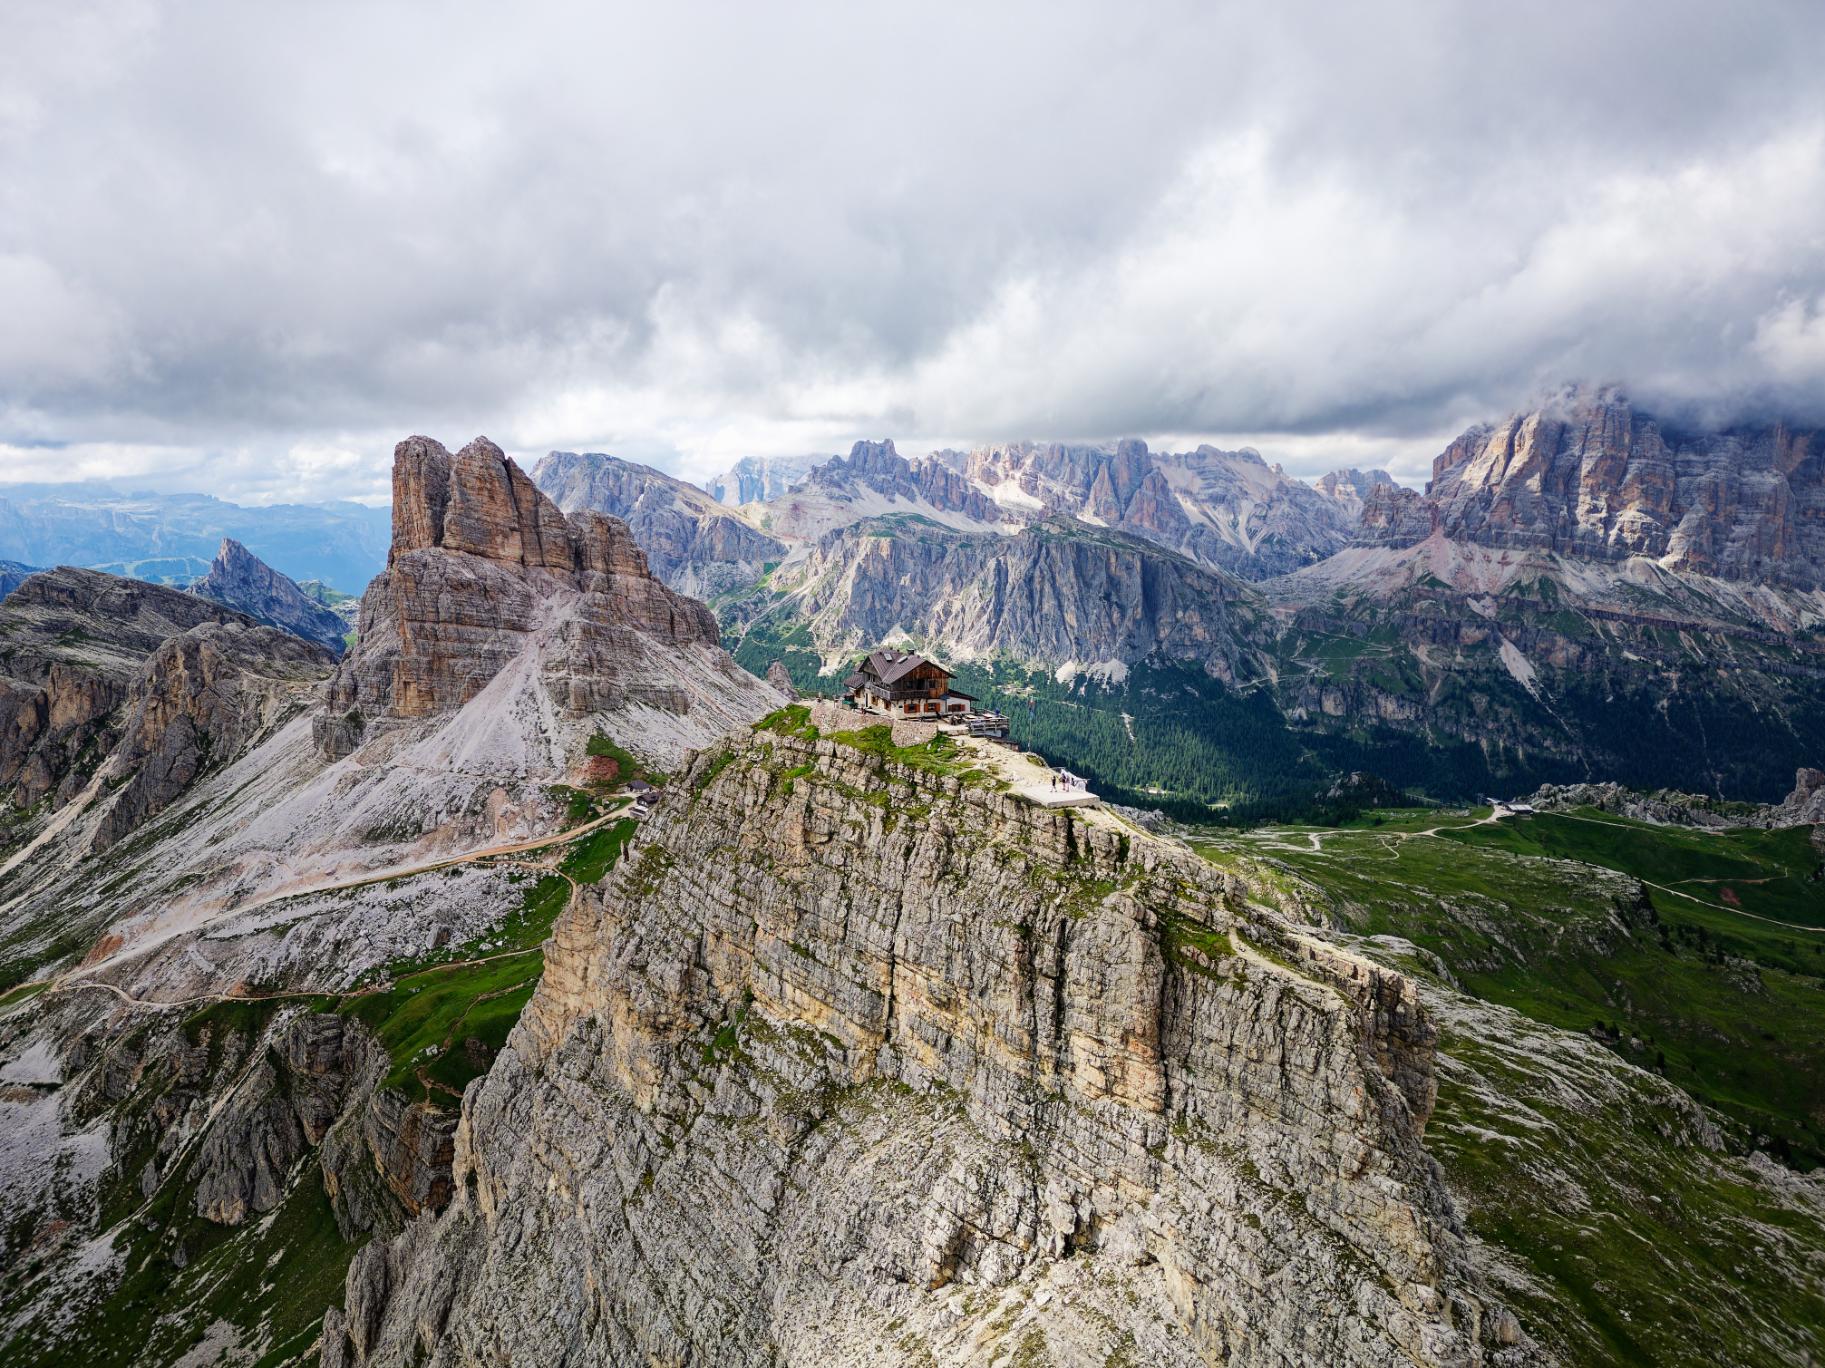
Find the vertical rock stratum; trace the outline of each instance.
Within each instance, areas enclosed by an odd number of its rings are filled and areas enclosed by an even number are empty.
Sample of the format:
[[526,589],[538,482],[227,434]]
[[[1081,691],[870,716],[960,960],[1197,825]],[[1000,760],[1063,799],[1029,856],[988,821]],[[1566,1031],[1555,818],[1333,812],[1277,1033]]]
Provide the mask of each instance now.
[[359,1254],[323,1335],[326,1366],[519,1362],[778,1364],[994,1363],[1479,1364],[1533,1361],[1520,1327],[1491,1295],[1422,1140],[1434,1095],[1433,1028],[1406,979],[1299,933],[1259,899],[1273,896],[1106,815],[1043,810],[1003,790],[962,752],[894,753],[854,733],[821,738],[794,709],[699,756],[672,787],[600,895],[585,894],[557,924],[542,984],[489,1075],[465,1095],[450,1208]]

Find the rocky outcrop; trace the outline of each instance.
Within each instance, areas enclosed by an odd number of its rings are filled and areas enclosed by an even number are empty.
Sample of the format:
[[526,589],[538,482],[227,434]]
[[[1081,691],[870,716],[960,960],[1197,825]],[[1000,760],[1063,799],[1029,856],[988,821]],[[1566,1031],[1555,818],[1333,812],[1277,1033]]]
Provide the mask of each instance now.
[[1435,460],[1427,497],[1440,531],[1449,538],[1495,547],[1549,550],[1568,557],[1611,562],[1646,556],[1674,569],[1732,580],[1765,581],[1801,588],[1825,586],[1825,434],[1775,423],[1720,431],[1683,431],[1636,410],[1617,389],[1571,389],[1540,408],[1466,431]]
[[1613,783],[1541,786],[1530,798],[1531,805],[1542,811],[1567,811],[1587,807],[1657,824],[1718,829],[1733,827],[1779,828],[1808,825],[1825,825],[1825,770],[1802,767],[1796,772],[1792,791],[1779,803],[1758,805],[1720,801],[1706,795],[1664,791],[1645,793]]
[[236,1225],[277,1207],[285,1195],[293,1166],[320,1142],[343,1107],[360,1073],[366,1034],[345,1019],[328,1013],[297,1016],[276,1034],[270,1050],[257,1056],[224,1102],[203,1137],[193,1172],[196,1214],[220,1225]]
[[1418,491],[1390,483],[1372,487],[1368,492],[1357,520],[1353,541],[1358,545],[1403,547],[1413,545],[1431,536],[1437,529],[1437,507]]
[[761,577],[767,564],[784,558],[785,544],[750,525],[699,489],[656,470],[607,455],[550,452],[533,469],[533,481],[567,514],[594,511],[624,520],[654,574],[676,591],[704,598],[749,585]]
[[39,572],[37,568],[12,561],[0,561],[0,601],[3,601],[29,577]]
[[457,1120],[455,1112],[421,1101],[412,1101],[397,1091],[389,1089],[371,1093],[363,1117],[363,1133],[377,1173],[401,1208],[410,1216],[441,1210],[452,1197],[453,1138]]
[[205,623],[257,625],[232,609],[171,589],[90,570],[63,567],[32,576],[0,605],[0,785],[19,808],[49,797],[60,804],[84,789],[121,737],[123,719],[119,714],[142,667],[166,640]]
[[1206,444],[1188,453],[1152,452],[1144,441],[1129,439],[1106,445],[1015,443],[938,454],[935,460],[961,471],[972,484],[990,494],[1008,517],[1067,515],[1121,530],[1248,580],[1261,579],[1321,560],[1347,543],[1358,513],[1331,491],[1316,490],[1270,466],[1251,447],[1229,452]]
[[767,530],[792,541],[813,540],[867,518],[896,513],[967,527],[989,527],[1003,520],[1002,510],[966,478],[941,460],[910,461],[899,455],[892,441],[856,441],[847,457],[835,457],[813,469],[805,479],[767,505],[760,519]]
[[203,624],[165,642],[147,661],[127,692],[119,741],[102,772],[119,789],[95,830],[93,849],[107,849],[167,806],[206,769],[234,758],[314,701],[314,689],[330,671],[334,658],[320,646],[274,628],[233,622]]
[[1266,894],[1101,815],[1036,809],[955,767],[938,775],[785,727],[704,755],[673,785],[600,896],[586,896],[558,923],[541,986],[488,1077],[466,1094],[450,1209],[360,1253],[349,1273],[345,1311],[325,1317],[325,1364],[447,1364],[495,1361],[775,1363],[1043,1362],[1468,1364],[1523,1361],[1522,1332],[1488,1293],[1421,1139],[1433,1096],[1433,1029],[1406,980],[1302,936],[1256,904]]
[[644,555],[622,521],[589,511],[567,516],[491,443],[478,437],[454,457],[430,438],[416,437],[398,444],[394,469],[395,536],[387,570],[371,584],[362,602],[357,641],[332,683],[316,737],[326,755],[346,754],[378,723],[416,718],[457,709],[474,699],[510,666],[537,674],[552,705],[575,717],[639,709],[681,717],[706,704],[715,710],[701,736],[764,708],[760,683],[738,671],[719,648],[716,621],[704,604],[670,591],[649,573]]
[[765,679],[783,694],[789,697],[795,696],[797,691],[783,662],[775,659],[767,668]]
[[297,584],[256,558],[240,542],[225,537],[207,574],[189,587],[189,592],[241,611],[261,623],[310,641],[338,655],[342,652],[346,628],[341,618],[327,607],[305,595]]
[[1772,827],[1825,824],[1825,771],[1802,767],[1797,771],[1793,790],[1785,799],[1766,814],[1766,823]]

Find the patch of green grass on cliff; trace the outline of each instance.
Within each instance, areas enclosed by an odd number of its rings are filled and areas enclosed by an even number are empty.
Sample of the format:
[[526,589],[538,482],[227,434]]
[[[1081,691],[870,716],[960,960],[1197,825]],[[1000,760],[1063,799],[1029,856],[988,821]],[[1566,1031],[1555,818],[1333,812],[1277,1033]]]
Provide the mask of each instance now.
[[807,763],[789,768],[777,777],[777,791],[783,796],[790,796],[798,779],[803,778],[815,772],[815,765]]
[[497,1049],[539,981],[543,958],[535,951],[483,962],[434,967],[398,978],[390,990],[343,999],[336,1012],[362,1021],[389,1052],[391,1067],[381,1085],[448,1106],[452,1099],[430,1096],[417,1078],[422,1067],[428,1078],[460,1093],[461,1085],[486,1070],[487,1061],[464,1049],[464,1041],[474,1036]]
[[702,770],[693,778],[690,791],[693,802],[735,758],[734,749],[725,749],[709,760]]
[[826,739],[866,753],[882,757],[928,773],[957,778],[969,786],[987,786],[999,784],[988,771],[973,763],[967,751],[954,737],[941,733],[926,742],[905,746],[893,744],[891,724],[878,724],[856,730],[831,732]]
[[809,723],[810,706],[802,704],[789,704],[773,711],[753,724],[752,730],[756,732],[764,731],[806,740],[818,740],[818,729]]
[[324,1008],[361,1020],[388,1050],[392,1065],[383,1084],[444,1106],[452,1105],[468,1081],[486,1071],[543,975],[542,947],[569,901],[572,883],[596,884],[618,863],[637,824],[625,819],[600,828],[574,843],[559,865],[564,874],[545,874],[524,891],[519,907],[502,922],[470,941],[388,966],[389,988],[326,1000]]
[[1185,914],[1167,910],[1160,919],[1160,944],[1163,956],[1170,964],[1207,976],[1221,977],[1215,966],[1235,957],[1235,950],[1227,935]]
[[[234,1227],[217,1225],[195,1214],[195,1183],[182,1174],[168,1179],[138,1217],[115,1229],[112,1245],[121,1273],[101,1297],[76,1297],[54,1308],[28,1298],[25,1314],[13,1322],[14,1338],[0,1342],[0,1361],[56,1368],[134,1368],[147,1362],[170,1363],[196,1347],[218,1321],[234,1328],[247,1345],[267,1344],[260,1366],[299,1362],[316,1335],[325,1307],[341,1303],[348,1264],[365,1239],[343,1242],[316,1164],[302,1165],[278,1207]],[[111,1223],[142,1208],[136,1193],[127,1211],[103,1219]],[[184,1267],[179,1268],[171,1255],[182,1247]]]
[[635,832],[637,824],[630,819],[617,822],[599,828],[573,845],[560,862],[559,869],[580,883],[593,884],[599,882],[618,860],[622,851]]
[[0,1012],[21,1004],[35,997],[48,986],[46,982],[40,981],[20,984],[0,994]]
[[587,823],[600,815],[601,811],[593,795],[583,790],[564,785],[551,785],[546,790],[547,796],[565,806],[561,827],[566,830]]
[[[1825,934],[1774,925],[1743,913],[1820,919],[1818,884],[1809,882],[1817,860],[1804,831],[1704,833],[1623,821],[1544,814],[1440,831],[1437,837],[1372,830],[1315,832],[1322,849],[1311,850],[1308,831],[1261,831],[1210,837],[1205,853],[1267,857],[1305,877],[1333,898],[1345,920],[1361,934],[1400,936],[1436,956],[1466,992],[1549,1025],[1590,1035],[1630,1062],[1664,1076],[1716,1111],[1738,1142],[1810,1170],[1825,1159],[1825,984]],[[1721,901],[1725,887],[1738,896],[1736,909]],[[1665,887],[1641,887],[1638,874]]]

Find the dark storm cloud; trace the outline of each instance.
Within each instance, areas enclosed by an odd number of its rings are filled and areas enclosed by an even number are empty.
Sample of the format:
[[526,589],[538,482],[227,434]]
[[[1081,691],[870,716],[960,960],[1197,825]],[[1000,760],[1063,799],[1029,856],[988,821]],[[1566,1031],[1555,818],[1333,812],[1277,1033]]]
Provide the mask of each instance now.
[[904,446],[1018,436],[1244,435],[1305,472],[1369,456],[1414,475],[1444,433],[1571,377],[1622,381],[1647,401],[1718,417],[1755,407],[1820,418],[1825,382],[1825,12],[1811,5],[1000,6],[494,7],[24,4],[0,17],[0,458],[0,475],[129,474],[256,497],[381,492],[392,437],[420,429],[458,441],[483,430],[522,453],[554,445],[608,447],[698,472],[745,451],[830,450],[861,434],[895,434]]

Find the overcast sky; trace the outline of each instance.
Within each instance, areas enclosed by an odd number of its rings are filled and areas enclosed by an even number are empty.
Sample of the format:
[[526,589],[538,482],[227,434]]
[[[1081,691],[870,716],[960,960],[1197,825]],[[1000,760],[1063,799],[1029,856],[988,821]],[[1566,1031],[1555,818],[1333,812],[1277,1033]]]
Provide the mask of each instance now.
[[1450,434],[1568,379],[1618,380],[1648,405],[1825,417],[1825,4],[1289,4],[576,5],[81,3],[9,0],[0,24],[0,481],[105,476],[247,500],[384,496],[393,441],[415,431],[458,444],[484,432],[524,459],[554,447],[606,450],[700,477],[744,454],[837,451],[859,437],[893,436],[904,451],[1020,437],[1249,441],[1299,474],[1379,463],[1414,481]]

